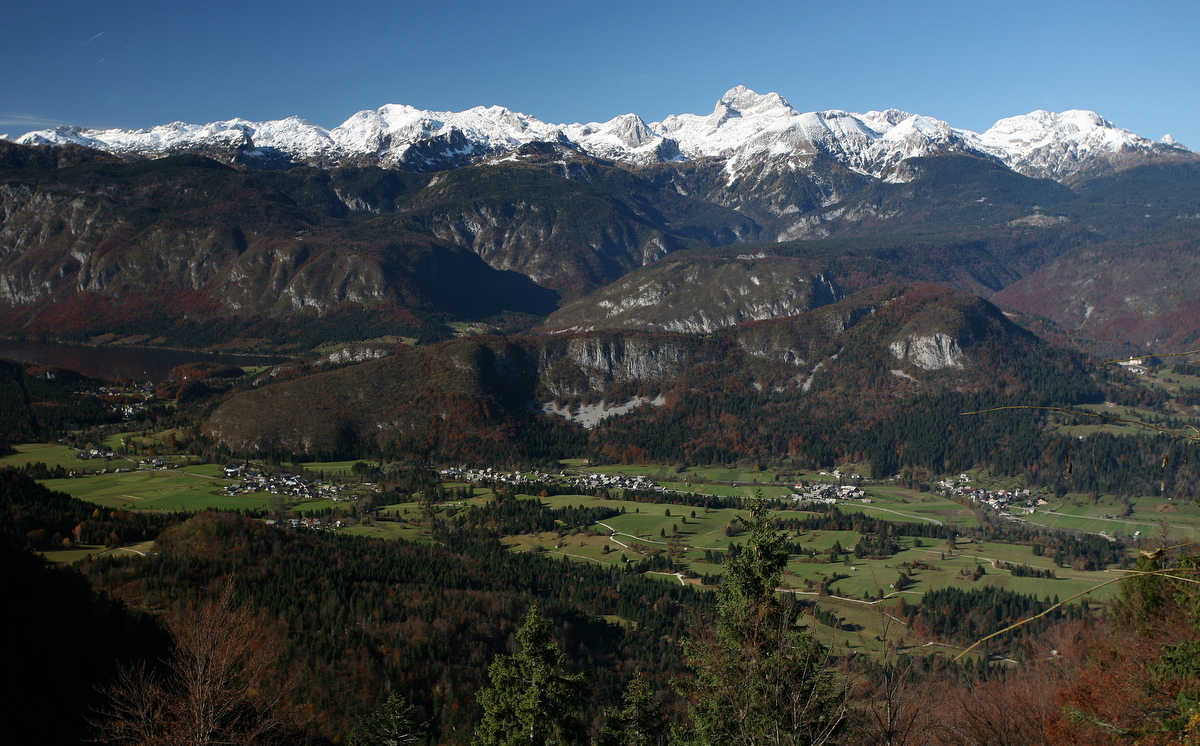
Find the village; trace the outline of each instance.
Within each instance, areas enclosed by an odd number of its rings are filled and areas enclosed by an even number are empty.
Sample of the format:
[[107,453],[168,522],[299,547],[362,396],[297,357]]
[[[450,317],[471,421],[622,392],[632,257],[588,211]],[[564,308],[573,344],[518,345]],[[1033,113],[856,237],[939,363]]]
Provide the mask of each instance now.
[[440,474],[446,480],[473,483],[495,482],[515,485],[536,484],[556,485],[575,489],[591,491],[609,489],[648,490],[663,492],[671,491],[657,485],[644,475],[631,476],[603,474],[568,475],[564,472],[555,475],[535,470],[529,473],[496,471],[491,468],[481,469],[469,469],[451,468],[442,470]]
[[937,486],[940,493],[953,499],[967,499],[977,506],[986,506],[997,512],[1001,517],[1015,519],[1012,512],[1020,511],[1024,514],[1032,514],[1037,507],[1048,504],[1047,500],[1042,497],[1032,497],[1029,489],[1003,490],[991,490],[970,486],[971,477],[966,474],[960,474],[958,478],[946,479],[938,482]]
[[[348,492],[348,485],[308,479],[298,475],[285,473],[273,475],[247,464],[229,464],[223,468],[224,478],[239,480],[225,487],[221,494],[236,495],[267,492],[273,494],[283,495],[300,500],[330,499],[336,502],[354,499],[358,496]],[[375,488],[374,484],[365,484],[369,488]]]

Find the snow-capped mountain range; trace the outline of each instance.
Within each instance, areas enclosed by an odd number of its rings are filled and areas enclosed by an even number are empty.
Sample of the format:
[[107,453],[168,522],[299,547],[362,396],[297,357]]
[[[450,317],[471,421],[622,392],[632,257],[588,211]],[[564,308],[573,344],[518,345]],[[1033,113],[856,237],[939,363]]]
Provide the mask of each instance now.
[[943,121],[893,109],[856,114],[839,110],[800,113],[777,93],[760,94],[739,85],[726,93],[709,115],[679,114],[648,124],[632,113],[601,123],[552,124],[499,106],[473,108],[462,112],[434,112],[393,104],[357,113],[331,131],[296,117],[263,123],[237,119],[200,125],[177,122],[142,130],[95,130],[69,126],[26,133],[14,141],[26,145],[76,144],[131,157],[157,157],[184,152],[201,152],[248,165],[308,164],[325,167],[350,163],[416,171],[441,170],[511,155],[524,144],[556,141],[600,158],[637,165],[675,161],[722,160],[729,181],[750,170],[804,169],[820,156],[830,157],[856,173],[892,181],[904,181],[906,172],[893,167],[908,158],[952,151],[993,158],[1022,174],[1068,182],[1159,158],[1196,157],[1168,135],[1158,142],[1116,127],[1093,112],[1074,110],[1058,113],[1040,111],[1001,120],[982,134],[955,128]]

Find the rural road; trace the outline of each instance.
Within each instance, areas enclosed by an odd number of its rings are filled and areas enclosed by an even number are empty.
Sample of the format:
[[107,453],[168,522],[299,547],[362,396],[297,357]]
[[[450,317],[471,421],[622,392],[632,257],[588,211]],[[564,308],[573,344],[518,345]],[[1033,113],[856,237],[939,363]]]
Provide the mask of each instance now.
[[945,524],[939,520],[910,514],[871,505],[861,505],[855,507],[860,507],[865,510],[869,509],[882,511],[905,517],[915,518],[919,520],[929,522],[940,526]]

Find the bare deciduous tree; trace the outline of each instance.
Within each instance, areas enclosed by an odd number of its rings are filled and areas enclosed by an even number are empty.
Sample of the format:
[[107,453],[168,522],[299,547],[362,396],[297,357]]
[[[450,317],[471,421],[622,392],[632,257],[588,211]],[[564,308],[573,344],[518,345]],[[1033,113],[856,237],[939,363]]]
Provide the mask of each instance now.
[[232,603],[232,582],[213,601],[189,605],[166,622],[174,643],[173,655],[156,669],[140,666],[123,668],[107,691],[109,703],[93,720],[99,741],[134,746],[206,746],[210,744],[262,744],[285,738],[295,744],[295,725],[284,711],[295,682],[280,666],[283,634],[249,608]]

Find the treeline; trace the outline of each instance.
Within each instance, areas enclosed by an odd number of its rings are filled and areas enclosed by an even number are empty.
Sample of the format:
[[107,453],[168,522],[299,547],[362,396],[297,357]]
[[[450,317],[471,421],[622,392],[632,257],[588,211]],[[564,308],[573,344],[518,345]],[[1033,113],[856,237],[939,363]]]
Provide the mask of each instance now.
[[[82,568],[95,585],[135,604],[159,607],[177,604],[225,578],[234,578],[239,599],[287,625],[292,659],[305,665],[304,702],[324,715],[314,727],[327,738],[343,737],[362,716],[371,711],[388,688],[415,702],[439,743],[463,743],[480,714],[473,703],[489,660],[502,651],[531,602],[553,614],[573,667],[593,672],[590,715],[617,702],[621,688],[633,670],[646,669],[661,681],[683,670],[678,646],[667,641],[686,635],[693,610],[709,609],[709,600],[691,588],[664,584],[613,568],[557,562],[545,556],[508,552],[498,541],[460,533],[443,534],[441,546],[387,542],[339,534],[287,532],[232,514],[201,514],[161,535],[154,557],[127,559],[105,555]],[[628,628],[599,621],[605,615],[628,621]]]
[[[889,556],[899,550],[898,537],[928,538],[935,541],[946,539],[952,548],[960,539],[1028,545],[1036,556],[1051,555],[1059,566],[1070,566],[1082,570],[1097,570],[1112,564],[1126,566],[1129,562],[1125,544],[1092,534],[1062,530],[1051,530],[1026,524],[989,520],[986,514],[981,526],[951,526],[922,522],[894,522],[861,513],[849,513],[832,506],[822,512],[800,517],[776,518],[775,527],[789,531],[853,531],[859,534],[863,552],[879,552],[881,556]],[[795,542],[793,554],[809,553]]]
[[14,545],[35,548],[62,548],[76,543],[105,545],[110,547],[156,539],[165,528],[185,521],[190,514],[136,512],[108,509],[76,499],[64,493],[50,490],[35,481],[28,468],[20,469],[9,466],[0,471],[0,530]]
[[[1017,474],[1044,455],[1045,442],[1044,415],[1036,411],[1015,409],[967,418],[960,413],[1030,404],[1030,399],[985,393],[974,394],[948,393],[918,395],[899,408],[882,401],[877,408],[858,410],[865,402],[847,402],[841,407],[814,406],[810,398],[800,393],[729,395],[716,386],[706,394],[683,400],[669,411],[642,417],[614,418],[594,430],[588,454],[594,462],[675,462],[731,465],[748,459],[771,462],[785,456],[795,468],[823,468],[845,461],[870,461],[872,478],[890,477],[907,467],[919,467],[934,473],[950,473],[982,466],[997,474]],[[1037,397],[1037,401],[1068,403],[1091,398],[1095,390],[1067,381],[1051,395]],[[729,424],[697,429],[695,422]]]
[[[925,592],[920,605],[911,605],[901,598],[897,612],[915,633],[921,636],[955,644],[969,645],[1022,619],[1029,619],[1049,609],[1059,603],[1058,598],[1039,600],[1035,597],[995,587],[976,588],[966,591],[953,587]],[[1086,605],[1074,604],[1054,608],[1047,615],[1022,626],[1003,641],[1007,647],[1017,640],[1038,634],[1060,619],[1081,619],[1087,616]]]
[[97,396],[80,393],[81,389],[98,389],[100,382],[77,373],[62,369],[37,366],[6,360],[0,360],[0,441],[6,445],[41,440],[50,440],[69,430],[76,430],[120,421],[121,417],[111,405]]
[[1101,432],[1082,440],[1068,436],[1059,436],[1050,440],[1039,457],[1030,461],[1028,469],[1032,485],[1057,487],[1060,492],[1097,493],[1113,493],[1131,495],[1156,495],[1190,497],[1200,488],[1200,473],[1195,452],[1188,440],[1170,435],[1148,433],[1140,436],[1118,436]]
[[607,507],[566,506],[558,509],[547,507],[539,498],[523,499],[498,494],[496,498],[481,506],[471,505],[464,509],[454,512],[450,521],[456,529],[482,531],[482,536],[503,536],[585,528],[595,523],[620,514],[619,510]]
[[927,522],[897,522],[889,521],[862,513],[845,512],[833,505],[819,513],[813,513],[800,517],[789,516],[785,518],[775,518],[774,525],[778,528],[790,531],[854,531],[864,535],[921,537],[935,539],[953,539],[963,530],[961,527],[940,525]]
[[[169,640],[153,618],[91,589],[85,579],[73,569],[55,566],[11,541],[8,530],[0,538],[0,594],[5,599],[4,628],[11,643],[6,651],[4,665],[16,684],[10,687],[3,704],[5,742],[16,743],[73,744],[94,742],[87,720],[106,704],[101,690],[112,682],[119,666],[141,663],[153,666],[168,654]],[[5,478],[2,493],[10,497],[14,485]],[[6,527],[11,499],[5,498]]]

